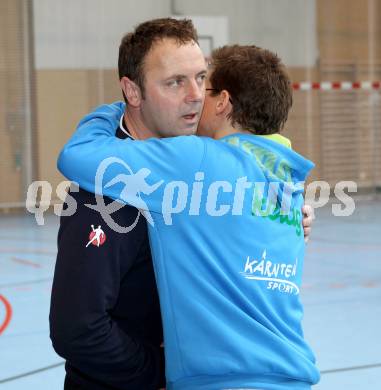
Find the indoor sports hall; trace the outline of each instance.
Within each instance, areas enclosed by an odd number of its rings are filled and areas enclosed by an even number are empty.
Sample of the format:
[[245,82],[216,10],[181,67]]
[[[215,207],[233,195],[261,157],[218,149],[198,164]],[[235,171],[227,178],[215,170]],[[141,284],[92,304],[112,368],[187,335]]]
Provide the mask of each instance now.
[[[312,389],[321,390],[375,390],[381,388],[381,54],[381,0],[140,0],[0,0],[0,351],[0,390],[56,390],[64,388],[65,360],[54,351],[49,335],[49,313],[62,205],[69,183],[56,168],[58,154],[75,129],[81,118],[100,104],[123,100],[118,77],[118,49],[122,36],[143,21],[163,17],[190,18],[197,29],[201,48],[207,59],[216,47],[234,44],[259,46],[277,53],[287,67],[293,90],[293,105],[282,133],[291,140],[293,149],[314,162],[315,166],[306,184],[306,202],[313,207],[315,217],[306,250],[300,295],[304,308],[303,328],[305,337],[314,352],[321,379]],[[281,293],[284,287],[280,284],[274,287]],[[88,224],[89,235],[96,230]]]

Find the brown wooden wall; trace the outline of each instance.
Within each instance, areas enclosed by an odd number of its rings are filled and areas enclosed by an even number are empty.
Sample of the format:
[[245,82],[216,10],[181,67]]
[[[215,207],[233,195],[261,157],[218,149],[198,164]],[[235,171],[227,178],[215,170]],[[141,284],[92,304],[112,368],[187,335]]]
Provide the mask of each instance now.
[[22,173],[21,168],[22,162],[23,136],[22,131],[25,127],[24,114],[24,95],[25,93],[23,64],[25,60],[23,50],[23,35],[25,26],[23,24],[22,3],[21,1],[4,0],[0,2],[0,177],[1,181],[0,190],[0,203],[7,202],[16,202],[22,200]]

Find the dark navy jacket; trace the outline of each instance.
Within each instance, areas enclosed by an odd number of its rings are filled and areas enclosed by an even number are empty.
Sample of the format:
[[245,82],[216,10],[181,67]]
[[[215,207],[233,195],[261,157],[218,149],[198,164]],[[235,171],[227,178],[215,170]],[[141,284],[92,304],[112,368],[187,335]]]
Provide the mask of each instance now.
[[[108,227],[98,212],[84,205],[96,203],[94,194],[81,190],[69,194],[77,202],[77,210],[74,215],[61,218],[58,240],[58,252],[53,284],[50,314],[50,331],[54,349],[61,356],[66,359],[66,373],[71,382],[78,383],[83,389],[96,390],[114,389],[127,390],[150,390],[165,386],[163,349],[160,345],[163,339],[159,303],[153,269],[145,219],[141,215],[137,225],[133,230],[125,234],[117,233]],[[130,226],[136,218],[138,210],[129,206],[125,206],[111,215],[120,226]],[[105,241],[99,246],[91,244],[87,246],[92,225],[96,228],[100,225],[106,237]],[[124,134],[118,129],[117,135],[122,139]],[[112,200],[105,198],[105,204]]]

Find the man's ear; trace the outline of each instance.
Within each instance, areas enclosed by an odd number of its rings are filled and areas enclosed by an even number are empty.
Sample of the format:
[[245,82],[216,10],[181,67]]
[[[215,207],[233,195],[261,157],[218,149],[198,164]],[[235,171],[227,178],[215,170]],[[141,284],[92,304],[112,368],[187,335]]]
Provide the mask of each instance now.
[[128,78],[128,77],[125,76],[121,78],[120,83],[123,92],[127,100],[129,105],[133,107],[139,107],[142,99],[140,87],[133,81]]
[[222,114],[226,115],[230,112],[232,108],[230,100],[230,96],[227,90],[222,90],[219,95],[217,99],[216,108],[216,114],[218,115]]

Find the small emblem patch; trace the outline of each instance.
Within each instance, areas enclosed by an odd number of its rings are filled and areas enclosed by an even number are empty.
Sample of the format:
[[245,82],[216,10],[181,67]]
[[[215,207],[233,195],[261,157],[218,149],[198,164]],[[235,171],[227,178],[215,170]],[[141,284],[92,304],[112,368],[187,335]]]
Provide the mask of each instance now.
[[87,247],[91,244],[98,247],[101,245],[103,245],[106,240],[106,236],[104,232],[101,228],[101,225],[99,225],[95,230],[94,225],[91,225],[92,230],[89,235],[89,241],[86,246]]

